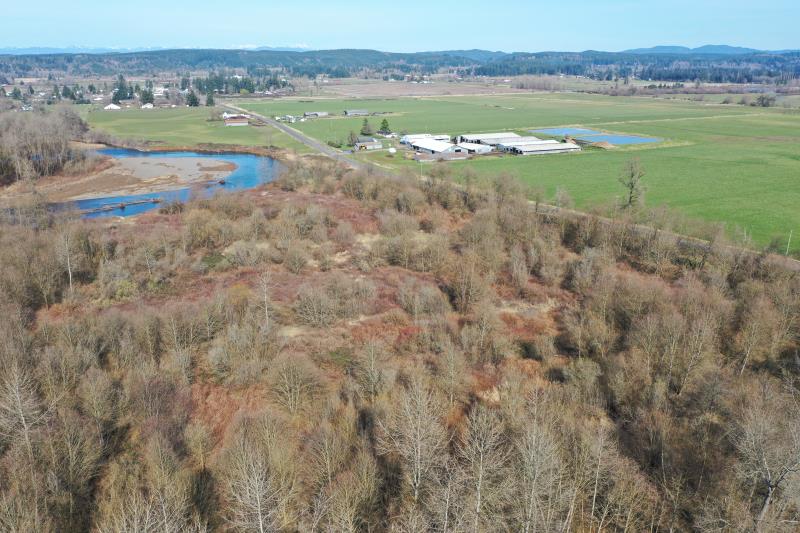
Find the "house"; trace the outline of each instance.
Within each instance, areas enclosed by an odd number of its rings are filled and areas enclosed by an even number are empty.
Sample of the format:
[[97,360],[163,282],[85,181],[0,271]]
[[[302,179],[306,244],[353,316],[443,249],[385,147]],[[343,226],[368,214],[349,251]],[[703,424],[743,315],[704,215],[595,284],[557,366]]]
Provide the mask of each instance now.
[[154,107],[153,103],[146,103],[141,106],[141,109],[153,109]]
[[104,107],[104,110],[120,110],[121,108],[120,106],[112,103]]
[[486,154],[492,152],[492,147],[488,145],[471,143],[459,143],[458,146],[465,150],[470,154]]
[[418,152],[429,154],[438,154],[467,153],[466,149],[462,148],[457,145],[448,142],[432,139],[421,139],[411,143],[411,148]]
[[357,142],[355,143],[354,148],[355,151],[366,151],[382,149],[383,148],[383,144],[375,138],[369,137],[359,137]]
[[468,134],[461,135],[457,140],[460,143],[464,143],[483,144],[491,146],[495,146],[504,141],[509,141],[521,137],[517,134],[512,132],[502,132],[498,133]]
[[368,110],[354,109],[356,110],[346,110],[344,111],[344,115],[350,117],[356,117],[369,116],[369,114]]
[[223,120],[230,118],[238,117],[251,118],[250,115],[241,113],[233,113],[223,112],[222,115]]
[[526,144],[499,145],[498,149],[511,153],[519,155],[536,155],[558,153],[563,153],[580,151],[581,149],[578,145],[571,142],[561,142],[550,140],[552,141],[542,141]]
[[309,118],[320,118],[329,116],[328,112],[323,111],[321,112],[304,112],[304,117]]
[[408,134],[403,136],[400,140],[401,144],[411,145],[415,142],[420,140],[429,139],[446,142],[450,141],[449,135],[441,134],[436,135],[428,134]]
[[231,126],[249,126],[249,117],[242,115],[232,115],[224,119],[224,123],[226,127]]

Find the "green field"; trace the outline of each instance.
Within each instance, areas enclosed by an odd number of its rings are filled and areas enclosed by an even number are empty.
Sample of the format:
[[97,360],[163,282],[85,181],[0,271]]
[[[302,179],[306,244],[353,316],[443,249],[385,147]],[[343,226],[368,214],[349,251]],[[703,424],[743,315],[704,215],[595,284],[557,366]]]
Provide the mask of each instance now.
[[210,110],[206,108],[145,109],[125,109],[117,111],[91,110],[84,115],[92,127],[103,130],[117,137],[157,142],[170,145],[189,146],[206,143],[252,146],[262,146],[269,145],[296,150],[301,153],[309,151],[306,147],[285,134],[269,126],[257,127],[225,127],[221,121],[209,121]]
[[[800,111],[778,108],[762,108],[654,98],[561,94],[342,100],[324,99],[252,101],[241,106],[266,115],[301,114],[305,111],[327,111],[340,114],[346,108],[365,108],[372,112],[385,112],[394,132],[459,134],[464,132],[517,131],[543,127],[573,125],[608,131],[648,135],[665,139],[661,144],[608,150],[586,150],[578,154],[523,157],[490,157],[450,163],[456,172],[467,166],[487,177],[506,170],[552,195],[558,186],[569,191],[579,208],[609,203],[623,192],[616,180],[625,162],[632,157],[639,157],[646,172],[647,203],[652,206],[667,204],[692,218],[725,222],[731,234],[746,232],[758,244],[766,244],[774,239],[785,244],[793,230],[792,251],[800,253]],[[359,131],[363,119],[335,117],[293,124],[298,129],[322,141],[345,139],[350,131]],[[374,161],[391,166],[409,165],[399,155],[391,159],[383,153],[368,156]],[[382,117],[370,117],[371,123],[376,130]]]

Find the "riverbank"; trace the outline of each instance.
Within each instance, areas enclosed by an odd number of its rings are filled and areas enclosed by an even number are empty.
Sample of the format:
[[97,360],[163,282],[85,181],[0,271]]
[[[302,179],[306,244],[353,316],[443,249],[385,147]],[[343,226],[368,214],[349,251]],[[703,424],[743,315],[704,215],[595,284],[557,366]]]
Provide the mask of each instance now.
[[[34,182],[19,182],[0,190],[0,199],[8,201],[22,198],[34,193],[42,196],[52,203],[59,203],[100,198],[159,193],[224,182],[239,167],[235,163],[216,157],[225,154],[248,155],[267,157],[285,163],[296,161],[297,155],[288,151],[257,147],[233,146],[221,146],[210,143],[197,146],[147,146],[135,148],[149,157],[128,157],[118,158],[111,155],[95,155],[96,161],[88,173],[77,175],[58,175],[39,178]],[[96,152],[101,150],[123,148],[106,144],[77,142],[73,145],[88,152]],[[197,153],[207,157],[173,157],[176,152]],[[164,153],[165,157],[159,157],[158,153]]]

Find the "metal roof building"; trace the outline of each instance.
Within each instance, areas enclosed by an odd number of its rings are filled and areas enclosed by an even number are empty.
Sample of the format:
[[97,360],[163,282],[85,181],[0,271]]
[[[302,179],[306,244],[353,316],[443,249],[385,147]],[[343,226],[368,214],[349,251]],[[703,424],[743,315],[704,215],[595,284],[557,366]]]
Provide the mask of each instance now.
[[345,110],[344,112],[345,116],[351,116],[349,117],[360,116],[368,116],[369,114],[368,110],[356,109],[352,110]]
[[412,143],[411,146],[414,150],[430,154],[457,153],[466,153],[466,150],[452,143],[431,139],[421,139]]
[[518,134],[511,132],[500,132],[498,133],[466,134],[459,137],[457,142],[480,144],[484,144],[494,146],[503,141],[509,141],[515,138],[521,138]]
[[484,154],[492,152],[492,147],[488,145],[483,144],[467,143],[462,142],[457,145],[462,148],[471,154]]
[[408,134],[403,136],[400,140],[401,144],[406,144],[410,145],[415,142],[426,139],[431,139],[446,142],[450,142],[450,136],[445,134],[429,134]]
[[556,153],[563,153],[580,151],[581,149],[578,145],[570,142],[564,143],[556,141],[540,141],[533,143],[525,144],[503,145],[499,145],[498,149],[519,155],[534,155]]

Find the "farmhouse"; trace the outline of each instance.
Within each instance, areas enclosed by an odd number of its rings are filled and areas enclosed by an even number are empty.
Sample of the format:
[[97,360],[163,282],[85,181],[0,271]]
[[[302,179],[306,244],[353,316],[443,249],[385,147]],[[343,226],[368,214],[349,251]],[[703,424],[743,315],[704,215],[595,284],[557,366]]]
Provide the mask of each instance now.
[[366,151],[382,149],[383,147],[382,143],[376,139],[371,137],[359,137],[354,146],[354,150],[359,151]]
[[120,110],[121,108],[121,107],[115,104],[111,103],[104,107],[105,110]]
[[428,139],[446,142],[450,142],[450,136],[445,134],[408,134],[401,137],[400,142],[402,144],[410,145],[417,141]]
[[319,111],[317,112],[304,112],[304,117],[309,118],[318,118],[325,117],[329,116],[329,113],[324,111]]
[[448,142],[432,139],[421,139],[411,143],[411,148],[416,151],[428,154],[440,154],[463,153],[467,153],[467,150],[457,145]]
[[369,114],[368,110],[354,109],[356,110],[346,110],[344,111],[344,115],[350,117],[355,117],[368,116]]
[[509,141],[520,138],[518,134],[511,132],[501,132],[497,133],[469,134],[462,135],[458,138],[458,142],[463,143],[483,144],[491,146],[495,146],[504,141]]
[[579,151],[582,150],[578,145],[570,142],[560,142],[553,140],[540,141],[525,143],[516,143],[512,142],[508,144],[501,144],[497,146],[498,150],[520,155],[533,155],[557,153],[563,153]]
[[241,115],[232,115],[224,119],[224,123],[226,127],[231,126],[249,126],[249,120],[247,116]]

